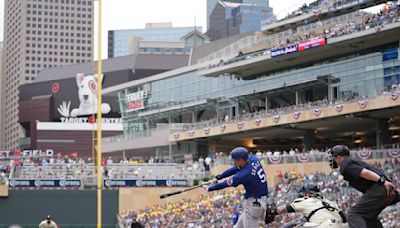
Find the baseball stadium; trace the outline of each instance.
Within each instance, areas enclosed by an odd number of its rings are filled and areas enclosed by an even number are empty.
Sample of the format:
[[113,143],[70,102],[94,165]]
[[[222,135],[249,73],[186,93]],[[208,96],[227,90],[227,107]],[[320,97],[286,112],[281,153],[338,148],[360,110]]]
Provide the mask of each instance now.
[[[0,227],[37,227],[41,220],[54,221],[60,227],[147,227],[152,228],[199,227],[265,227],[269,228],[286,227],[400,227],[400,27],[400,1],[359,0],[333,1],[317,0],[282,19],[262,23],[260,32],[251,32],[210,42],[193,48],[188,55],[161,55],[139,54],[105,60],[103,89],[98,111],[106,119],[103,137],[96,137],[94,130],[99,126],[80,107],[70,112],[64,101],[79,102],[76,84],[97,76],[90,63],[45,69],[40,73],[36,82],[20,86],[20,125],[29,133],[30,141],[20,150],[0,152]],[[380,8],[372,13],[369,7]]]

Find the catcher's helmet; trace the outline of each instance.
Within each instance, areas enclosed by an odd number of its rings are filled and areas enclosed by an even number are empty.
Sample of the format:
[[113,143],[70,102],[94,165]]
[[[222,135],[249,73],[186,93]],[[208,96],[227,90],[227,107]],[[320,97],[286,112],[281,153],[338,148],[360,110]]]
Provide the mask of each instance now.
[[299,195],[300,197],[304,197],[306,193],[310,195],[319,196],[320,190],[319,186],[318,185],[310,184],[306,184],[301,187],[299,191]]
[[238,147],[232,150],[230,155],[233,160],[237,160],[241,158],[247,160],[248,160],[249,156],[249,153],[247,149],[243,147]]

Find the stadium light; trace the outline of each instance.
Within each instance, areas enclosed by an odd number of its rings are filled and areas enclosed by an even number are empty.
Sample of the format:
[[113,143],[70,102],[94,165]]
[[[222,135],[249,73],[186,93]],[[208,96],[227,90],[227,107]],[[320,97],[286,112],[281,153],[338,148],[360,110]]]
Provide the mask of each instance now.
[[400,126],[392,125],[389,127],[389,130],[393,131],[396,130],[400,130]]
[[253,140],[250,140],[249,144],[248,142],[246,146],[247,146],[247,147],[252,149],[256,147],[256,146],[253,142]]

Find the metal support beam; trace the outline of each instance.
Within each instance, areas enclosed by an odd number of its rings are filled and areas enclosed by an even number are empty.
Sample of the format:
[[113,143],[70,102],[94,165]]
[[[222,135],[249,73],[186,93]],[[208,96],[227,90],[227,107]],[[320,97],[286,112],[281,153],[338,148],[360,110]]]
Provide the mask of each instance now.
[[172,160],[172,145],[173,144],[169,143],[169,159]]

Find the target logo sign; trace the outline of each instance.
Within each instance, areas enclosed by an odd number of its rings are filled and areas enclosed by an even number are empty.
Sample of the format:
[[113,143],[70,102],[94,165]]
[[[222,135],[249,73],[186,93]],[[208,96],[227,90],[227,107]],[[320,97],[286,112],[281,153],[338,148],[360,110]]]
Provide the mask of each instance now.
[[96,118],[94,116],[90,116],[88,119],[88,122],[92,124],[96,123]]
[[52,92],[56,94],[60,91],[60,84],[56,82],[52,84]]

